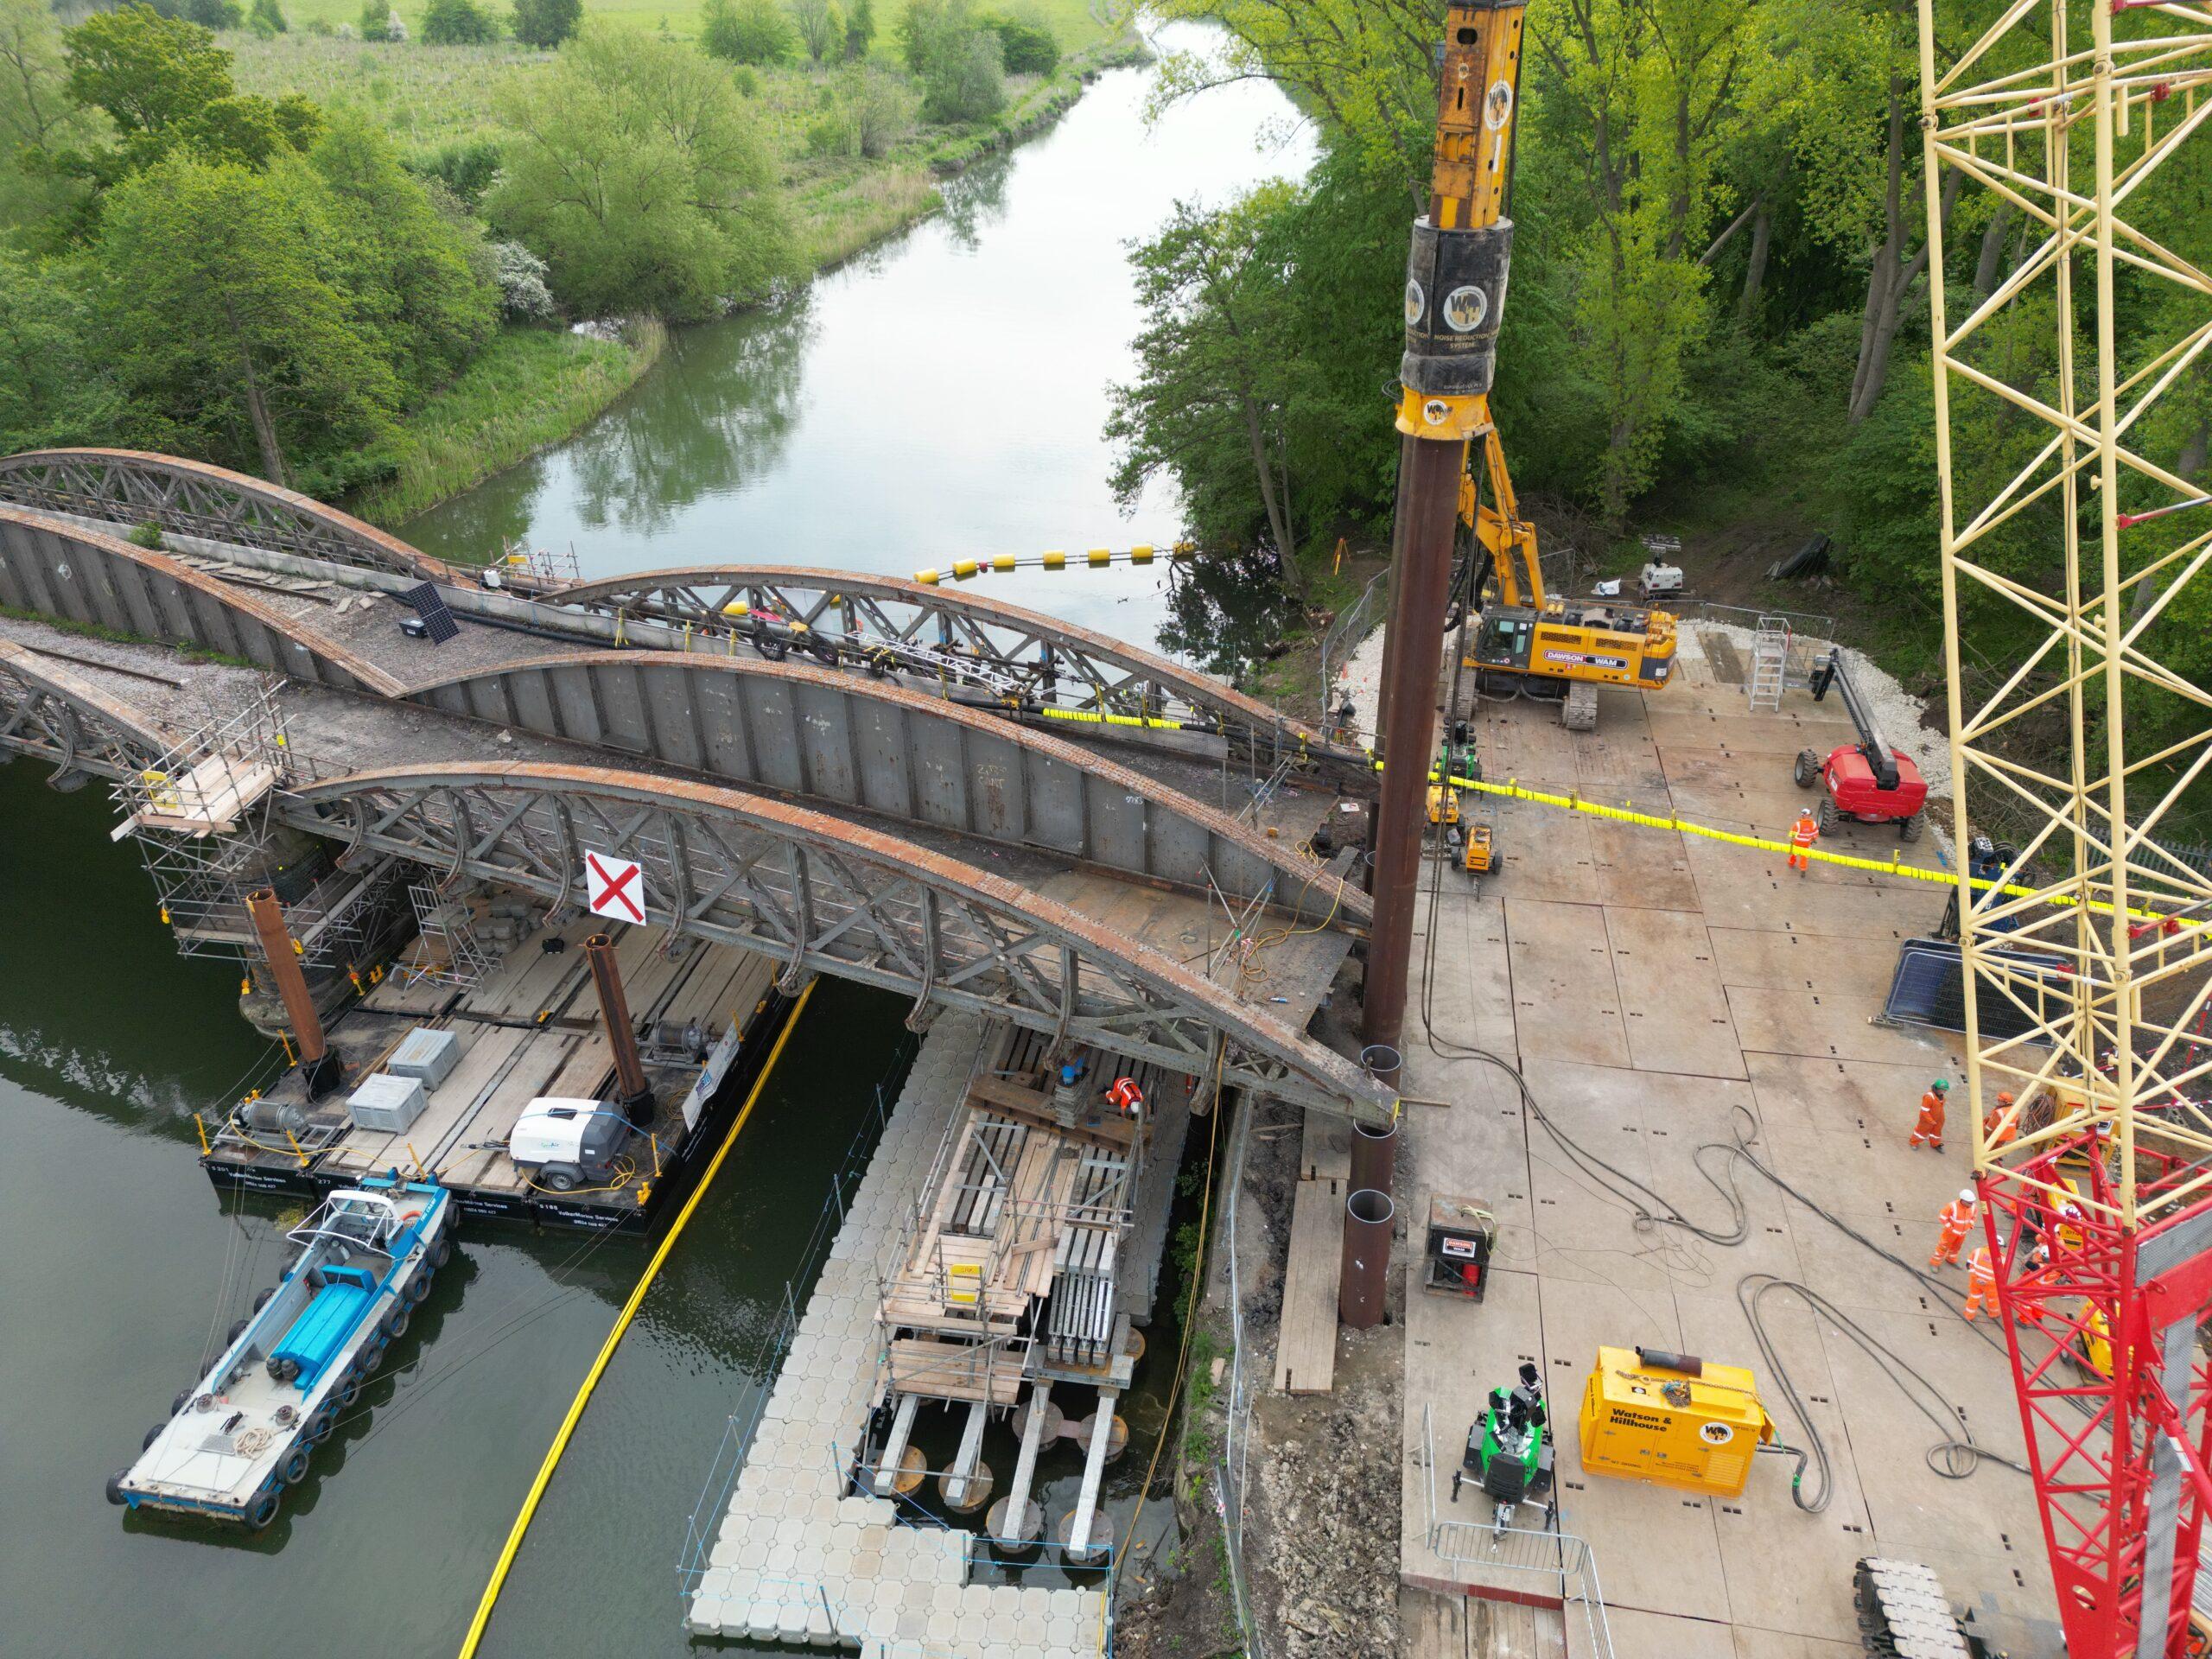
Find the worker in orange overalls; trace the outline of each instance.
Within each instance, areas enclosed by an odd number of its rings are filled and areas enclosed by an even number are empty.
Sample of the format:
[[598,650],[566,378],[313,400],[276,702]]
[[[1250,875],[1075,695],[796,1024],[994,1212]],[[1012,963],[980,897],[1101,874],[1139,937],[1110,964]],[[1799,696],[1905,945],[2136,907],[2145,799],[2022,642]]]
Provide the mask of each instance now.
[[1933,1082],[1920,1103],[1918,1121],[1909,1139],[1909,1148],[1916,1148],[1924,1143],[1942,1152],[1948,1084],[1947,1079],[1938,1078]]
[[1976,1198],[1973,1188],[1966,1188],[1939,1213],[1939,1238],[1936,1251],[1930,1256],[1929,1265],[1932,1268],[1948,1264],[1955,1265],[1961,1250],[1974,1223]]
[[2015,1096],[2009,1091],[1998,1094],[1995,1109],[1983,1120],[1985,1147],[1991,1151],[1999,1149],[2012,1141],[2017,1137],[2018,1112],[2015,1105]]
[[1817,823],[1810,810],[1802,810],[1789,834],[1790,852],[1788,860],[1789,867],[1799,871],[1802,875],[1809,870],[1809,850],[1818,839],[1819,830]]
[[1968,1266],[1969,1292],[1963,1311],[1963,1317],[1971,1323],[1980,1312],[1996,1313],[1996,1276],[1989,1247],[1982,1244],[1974,1249]]

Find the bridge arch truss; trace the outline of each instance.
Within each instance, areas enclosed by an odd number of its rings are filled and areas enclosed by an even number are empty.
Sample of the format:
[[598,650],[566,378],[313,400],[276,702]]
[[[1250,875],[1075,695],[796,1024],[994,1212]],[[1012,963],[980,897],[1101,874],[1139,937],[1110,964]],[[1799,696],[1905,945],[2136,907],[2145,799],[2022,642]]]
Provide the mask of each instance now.
[[520,764],[390,769],[319,781],[286,794],[283,810],[294,824],[347,845],[345,859],[372,852],[404,857],[454,880],[478,879],[532,892],[560,906],[580,906],[582,849],[636,861],[644,868],[649,920],[784,961],[787,974],[824,973],[900,993],[917,1004],[976,1009],[1059,1038],[1090,1042],[1179,1071],[1370,1121],[1387,1121],[1396,1103],[1360,1068],[1176,963],[1030,889],[892,836],[807,809],[715,785],[594,767]]
[[129,526],[150,523],[170,533],[310,557],[340,564],[443,582],[457,579],[452,568],[387,533],[299,493],[210,464],[160,454],[117,449],[81,448],[31,451],[0,457],[0,500],[40,511]]
[[129,777],[175,747],[175,737],[136,709],[112,698],[67,668],[11,641],[0,640],[0,748],[53,763],[56,784],[92,773],[112,779]]
[[1363,753],[1328,742],[1320,732],[1206,676],[1122,641],[1001,601],[888,577],[773,565],[724,565],[651,571],[572,584],[545,596],[563,607],[675,629],[690,642],[736,638],[772,656],[804,652],[824,664],[900,677],[969,699],[1071,726],[1071,735],[1128,737],[1179,730],[1218,735],[1264,765],[1300,760],[1368,779],[1372,772]]
[[1084,746],[886,681],[836,673],[810,664],[716,654],[620,651],[530,658],[412,689],[409,696],[451,713],[621,751],[724,779],[739,787],[804,797],[988,842],[1039,851],[1202,893],[1212,889],[1238,902],[1257,899],[1303,920],[1353,930],[1372,916],[1368,896],[1316,863],[1220,811]]

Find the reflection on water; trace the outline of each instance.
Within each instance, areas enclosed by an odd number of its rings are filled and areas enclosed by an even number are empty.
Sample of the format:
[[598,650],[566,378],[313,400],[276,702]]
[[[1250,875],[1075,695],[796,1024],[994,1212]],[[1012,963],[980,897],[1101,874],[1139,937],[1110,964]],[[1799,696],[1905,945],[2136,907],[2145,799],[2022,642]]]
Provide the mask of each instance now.
[[585,531],[656,537],[702,498],[729,493],[775,467],[798,422],[802,365],[814,326],[811,295],[803,295],[784,305],[728,324],[678,332],[670,340],[668,362],[652,396],[626,398],[570,448],[575,514]]
[[944,226],[957,245],[966,252],[980,250],[982,232],[1003,220],[1006,213],[1007,183],[1013,164],[1010,156],[995,155],[976,164],[963,175],[943,182],[940,188]]
[[[1162,224],[1178,200],[1215,203],[1267,176],[1302,172],[1310,156],[1302,137],[1268,149],[1259,142],[1285,110],[1272,87],[1244,85],[1175,105],[1151,127],[1143,119],[1148,72],[1109,71],[1047,135],[944,185],[944,212],[816,282],[786,304],[677,334],[665,359],[601,422],[578,438],[401,527],[430,552],[477,559],[516,535],[549,550],[574,547],[588,575],[705,563],[776,562],[901,575],[965,557],[1176,540],[1180,518],[1170,487],[1155,486],[1124,517],[1108,484],[1114,454],[1103,436],[1110,385],[1132,374],[1129,345],[1141,322],[1127,263],[1127,245]],[[1147,644],[1169,613],[1164,576],[1123,565],[1107,572],[1027,570],[983,578],[980,590]]]
[[1296,610],[1282,589],[1279,560],[1271,550],[1259,549],[1240,556],[1212,556],[1176,567],[1170,578],[1166,616],[1158,630],[1160,644],[1208,672],[1234,680],[1282,635]]

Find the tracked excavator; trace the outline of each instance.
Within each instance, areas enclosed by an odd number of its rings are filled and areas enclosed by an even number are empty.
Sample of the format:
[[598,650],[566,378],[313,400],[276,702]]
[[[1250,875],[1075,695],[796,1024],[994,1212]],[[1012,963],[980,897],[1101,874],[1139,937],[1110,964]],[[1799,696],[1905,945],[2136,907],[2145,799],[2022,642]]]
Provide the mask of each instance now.
[[1401,431],[1456,429],[1468,439],[1458,509],[1475,543],[1459,590],[1477,613],[1464,664],[1485,695],[1561,699],[1561,722],[1573,730],[1595,729],[1599,685],[1663,688],[1674,672],[1676,620],[1665,611],[1608,599],[1571,601],[1546,592],[1534,525],[1522,518],[1487,396],[1510,257],[1510,196],[1525,0],[1459,0],[1447,10],[1447,37],[1440,59],[1440,103],[1430,214],[1417,225],[1405,299],[1409,351],[1401,376],[1408,389]]

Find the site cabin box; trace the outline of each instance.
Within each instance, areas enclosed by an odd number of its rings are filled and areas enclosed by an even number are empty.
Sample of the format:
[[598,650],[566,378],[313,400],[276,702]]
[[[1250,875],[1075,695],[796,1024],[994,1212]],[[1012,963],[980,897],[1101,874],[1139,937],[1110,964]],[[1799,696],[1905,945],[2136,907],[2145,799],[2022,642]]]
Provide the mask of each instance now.
[[1774,1425],[1758,1401],[1754,1375],[1747,1369],[1649,1351],[1600,1346],[1584,1394],[1580,1424],[1582,1461],[1586,1471],[1720,1496],[1741,1495],[1757,1449],[1774,1438]]
[[420,1079],[425,1091],[434,1091],[448,1077],[461,1058],[462,1047],[458,1035],[452,1031],[418,1027],[411,1030],[393,1052],[385,1069],[394,1076]]
[[421,1079],[378,1073],[363,1080],[348,1099],[347,1105],[352,1122],[359,1128],[393,1135],[404,1134],[426,1107],[426,1097]]

